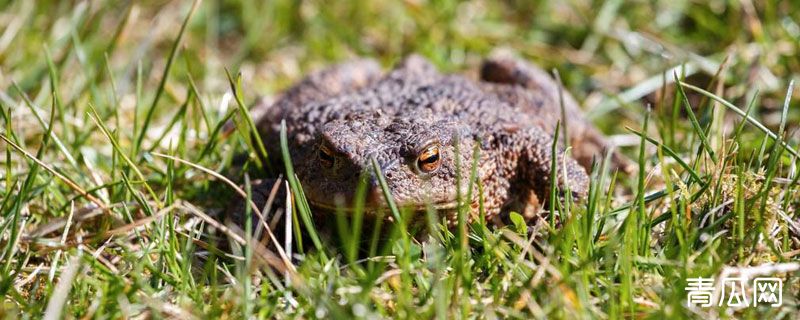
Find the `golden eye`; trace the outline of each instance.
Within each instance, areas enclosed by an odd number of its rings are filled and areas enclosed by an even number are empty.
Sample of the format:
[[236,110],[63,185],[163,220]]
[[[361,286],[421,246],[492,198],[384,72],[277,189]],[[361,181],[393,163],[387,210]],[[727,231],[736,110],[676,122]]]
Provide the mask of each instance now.
[[326,146],[325,145],[321,145],[319,149],[319,160],[321,165],[326,168],[332,168],[335,160],[335,158],[332,151]]
[[438,144],[434,144],[427,147],[420,153],[417,159],[417,166],[419,170],[425,173],[429,173],[434,171],[440,167],[441,161],[439,146]]

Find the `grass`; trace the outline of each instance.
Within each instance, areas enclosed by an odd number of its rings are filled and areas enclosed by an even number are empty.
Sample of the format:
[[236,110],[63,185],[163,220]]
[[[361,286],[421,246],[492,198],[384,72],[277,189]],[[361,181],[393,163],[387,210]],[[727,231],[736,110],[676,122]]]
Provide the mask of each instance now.
[[[635,2],[574,0],[558,4],[516,1],[499,2],[411,1],[298,2],[223,1],[129,3],[0,1],[0,173],[0,291],[3,297],[0,313],[4,318],[98,317],[256,318],[439,318],[798,318],[800,230],[797,163],[798,93],[791,83],[800,73],[800,13],[788,1]],[[351,220],[338,219],[335,233],[321,229],[293,174],[286,175],[295,202],[286,212],[292,217],[272,231],[293,229],[294,238],[268,237],[265,243],[226,226],[219,215],[233,197],[251,198],[250,181],[291,171],[291,161],[283,168],[268,168],[268,157],[288,159],[288,154],[266,154],[247,107],[259,96],[272,97],[313,69],[358,55],[375,57],[387,66],[411,52],[420,52],[446,71],[465,71],[498,46],[557,71],[567,90],[576,95],[595,123],[623,146],[623,151],[638,163],[639,171],[629,175],[610,171],[608,161],[597,162],[586,202],[552,201],[550,220],[528,225],[512,213],[512,225],[497,228],[479,220],[468,223],[462,206],[456,228],[446,228],[433,210],[417,218],[392,205],[393,223],[363,219],[359,209]],[[783,306],[776,308],[688,307],[685,288],[689,278],[747,275],[784,278]],[[264,232],[265,221],[249,220],[244,231]],[[231,242],[227,253],[213,246],[219,238]],[[479,192],[473,176],[458,179]],[[430,235],[424,242],[413,236],[422,229]],[[276,242],[281,249],[266,249],[267,242]]]

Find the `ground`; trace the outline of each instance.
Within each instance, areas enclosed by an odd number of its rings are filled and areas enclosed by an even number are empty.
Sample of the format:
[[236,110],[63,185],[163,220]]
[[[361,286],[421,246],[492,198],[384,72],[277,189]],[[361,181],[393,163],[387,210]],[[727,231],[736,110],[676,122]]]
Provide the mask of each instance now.
[[[800,11],[792,1],[656,1],[640,2],[571,0],[566,2],[422,1],[149,1],[145,3],[0,1],[0,218],[0,316],[67,317],[287,318],[292,317],[511,318],[798,318],[800,259],[797,158],[798,95],[791,82],[800,79]],[[356,56],[374,57],[387,67],[411,52],[421,53],[447,72],[470,72],[486,54],[498,49],[511,51],[556,72],[593,121],[639,166],[633,174],[614,173],[599,161],[586,202],[555,202],[545,220],[528,226],[512,213],[512,224],[502,228],[478,222],[446,229],[433,214],[417,225],[391,224],[382,236],[371,220],[340,220],[327,236],[319,229],[296,184],[289,252],[281,232],[278,250],[272,242],[257,243],[227,227],[220,214],[236,194],[233,187],[261,177],[282,169],[267,167],[259,141],[250,134],[252,116],[245,110],[259,97],[269,99],[311,70]],[[700,278],[707,278],[716,304],[727,278],[744,278],[748,295],[755,277],[773,277],[783,281],[782,306],[702,307],[688,301]],[[230,255],[216,248],[216,242],[223,242]],[[430,236],[421,241],[418,228]]]

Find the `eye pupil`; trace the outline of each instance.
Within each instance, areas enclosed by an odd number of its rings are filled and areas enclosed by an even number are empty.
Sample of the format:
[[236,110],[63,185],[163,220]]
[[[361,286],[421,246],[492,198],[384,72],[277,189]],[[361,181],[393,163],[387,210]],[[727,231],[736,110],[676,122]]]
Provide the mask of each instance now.
[[424,159],[421,159],[422,162],[427,163],[434,163],[438,161],[439,159],[439,158],[438,154],[433,154]]

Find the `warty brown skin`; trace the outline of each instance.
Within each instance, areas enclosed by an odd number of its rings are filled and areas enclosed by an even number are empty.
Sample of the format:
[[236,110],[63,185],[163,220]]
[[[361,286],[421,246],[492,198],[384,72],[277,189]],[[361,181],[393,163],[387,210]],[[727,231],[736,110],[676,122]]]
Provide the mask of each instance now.
[[[458,196],[457,177],[462,177],[461,195],[466,195],[476,145],[478,150],[477,181],[484,193],[473,192],[471,217],[478,216],[478,200],[483,199],[486,217],[491,218],[508,208],[531,214],[550,194],[553,135],[557,122],[562,119],[562,105],[573,159],[559,146],[556,154],[559,197],[567,190],[580,199],[587,193],[588,184],[587,167],[609,147],[603,136],[583,117],[576,101],[565,91],[561,96],[558,84],[543,71],[526,62],[510,58],[497,58],[484,61],[478,82],[463,76],[440,74],[433,65],[420,56],[412,54],[385,75],[375,61],[366,59],[351,61],[313,73],[284,93],[274,104],[258,106],[265,109],[257,125],[270,154],[280,155],[280,121],[285,120],[291,157],[305,194],[312,206],[324,209],[350,205],[361,177],[365,178],[369,186],[367,207],[370,212],[387,206],[373,171],[372,158],[376,161],[386,179],[392,197],[399,206],[423,211],[429,203],[441,211],[452,212]],[[619,164],[623,159],[613,155]]]

